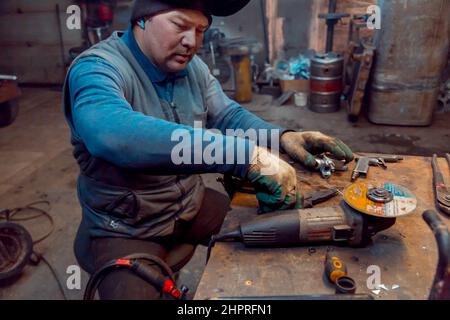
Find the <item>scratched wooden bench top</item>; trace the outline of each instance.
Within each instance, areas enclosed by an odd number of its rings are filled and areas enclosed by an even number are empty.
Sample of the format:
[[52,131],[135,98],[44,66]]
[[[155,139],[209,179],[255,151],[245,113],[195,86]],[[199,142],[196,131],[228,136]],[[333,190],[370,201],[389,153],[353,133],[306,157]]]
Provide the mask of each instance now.
[[[388,164],[388,170],[372,167],[369,172],[368,181],[376,183],[388,181],[407,187],[418,198],[418,207],[413,214],[398,219],[393,227],[378,234],[373,239],[373,243],[367,247],[358,249],[334,246],[335,250],[347,264],[349,276],[355,279],[357,286],[357,293],[370,294],[376,299],[427,299],[437,266],[437,248],[434,236],[422,218],[423,210],[434,209],[434,198],[432,184],[431,158],[406,156],[403,162],[395,164]],[[272,249],[249,249],[238,243],[218,243],[214,248],[196,292],[195,299],[209,299],[221,297],[275,296],[333,294],[334,290],[324,277],[323,264],[328,245],[309,247],[303,247]],[[336,187],[343,189],[350,184],[350,175],[355,164],[351,163],[348,172],[334,174],[329,181],[324,180],[316,173],[305,172],[300,166],[296,166],[304,195],[323,188]],[[238,225],[240,221],[244,221],[256,216],[256,200],[253,195],[239,194],[233,199],[232,211],[228,214],[222,230],[228,230]],[[380,267],[382,290],[374,292],[367,287],[368,267],[374,265]],[[445,159],[439,159],[442,171],[448,181],[450,177]],[[316,207],[328,207],[336,205],[343,199],[338,197]],[[449,219],[439,216],[450,226]]]

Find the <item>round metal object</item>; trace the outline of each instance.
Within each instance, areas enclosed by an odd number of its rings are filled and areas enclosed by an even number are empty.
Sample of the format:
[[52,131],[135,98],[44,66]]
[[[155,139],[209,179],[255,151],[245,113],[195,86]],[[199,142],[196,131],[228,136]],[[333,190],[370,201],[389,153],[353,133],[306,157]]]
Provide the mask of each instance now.
[[323,113],[329,113],[338,111],[340,107],[341,94],[343,89],[343,57],[333,53],[326,54],[318,54],[311,60],[310,99],[310,110],[314,112]]
[[332,174],[335,170],[335,166],[334,162],[330,159],[328,157],[324,156],[323,158],[317,158],[316,160],[317,164],[317,168],[320,172],[323,178],[326,179],[330,178]]
[[341,294],[354,294],[356,291],[356,285],[355,281],[351,278],[346,276],[343,276],[336,279],[336,293]]
[[367,198],[377,203],[387,203],[393,201],[393,195],[390,191],[383,188],[373,188],[367,191]]
[[446,201],[450,201],[450,195],[447,195],[445,198]]
[[[359,182],[349,186],[344,192],[344,200],[349,206],[361,213],[382,218],[394,218],[410,214],[417,208],[417,199],[409,190],[404,187],[387,182],[380,185],[373,185],[367,182]],[[378,194],[382,194],[381,199],[387,199],[384,191],[381,191],[381,189],[388,191],[392,196],[392,200],[385,203],[373,200],[369,198],[368,193],[375,194],[373,189],[379,189]]]
[[15,276],[21,273],[23,269],[29,261],[32,251],[33,244],[31,236],[25,228],[15,223],[7,222],[0,222],[0,280],[4,280]]
[[319,113],[331,113],[339,111],[340,107],[340,98],[341,94],[322,94],[310,93],[310,102],[309,109],[314,112]]
[[344,60],[342,56],[334,53],[330,53],[328,54],[316,54],[316,56],[311,59],[311,75],[318,77],[342,77],[342,72]]

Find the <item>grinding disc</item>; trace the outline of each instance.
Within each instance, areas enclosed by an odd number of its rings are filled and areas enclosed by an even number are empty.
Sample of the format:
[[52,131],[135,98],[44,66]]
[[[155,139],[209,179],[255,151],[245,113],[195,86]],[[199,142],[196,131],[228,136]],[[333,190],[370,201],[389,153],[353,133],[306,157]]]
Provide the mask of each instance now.
[[[417,208],[417,199],[408,189],[388,182],[378,185],[371,184],[367,182],[360,182],[350,185],[344,192],[344,199],[347,204],[354,209],[362,213],[378,217],[387,218],[394,218],[410,214]],[[383,191],[377,194],[388,194],[385,200],[377,202],[373,201],[371,195],[374,190]]]

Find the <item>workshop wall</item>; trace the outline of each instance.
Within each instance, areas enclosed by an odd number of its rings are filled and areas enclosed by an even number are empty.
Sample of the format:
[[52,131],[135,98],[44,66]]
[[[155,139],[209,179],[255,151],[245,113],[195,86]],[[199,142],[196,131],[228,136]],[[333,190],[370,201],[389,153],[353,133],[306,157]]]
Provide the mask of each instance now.
[[[321,13],[328,13],[328,0],[312,0],[311,16],[314,17],[310,26],[309,47],[321,52],[325,51],[326,35],[327,31],[325,21],[316,17]],[[371,5],[377,4],[377,0],[339,0],[337,3],[337,13],[347,13],[351,15],[363,14],[367,13],[367,8]],[[341,52],[346,51],[349,31],[349,19],[345,18],[336,25],[334,37],[334,51]]]
[[[310,48],[320,52],[325,51],[326,33],[326,26],[325,21],[318,18],[319,13],[328,13],[328,0],[253,0],[246,8],[234,16],[225,18],[215,18],[213,26],[220,27],[228,37],[250,37],[264,43],[264,20],[262,10],[264,10],[268,41],[268,54],[263,51],[257,56],[257,63],[262,64],[267,54],[271,63],[277,59],[289,58],[304,52]],[[352,14],[365,14],[369,6],[377,3],[377,0],[338,0],[337,11]],[[346,50],[348,38],[349,19],[345,19],[335,27],[335,50],[342,52]]]
[[[79,46],[81,42],[81,32],[77,30],[71,31],[65,27],[66,8],[73,2],[68,0],[49,0],[43,1],[21,0],[1,0],[0,5],[0,70],[4,73],[12,73],[18,75],[20,82],[47,83],[61,83],[64,73],[64,68],[59,31],[61,29],[65,53],[72,46]],[[56,5],[59,4],[59,12],[61,20],[60,25],[58,22]],[[65,54],[64,59],[68,59]]]
[[311,11],[312,3],[317,0],[253,0],[240,12],[233,16],[225,18],[215,17],[213,27],[220,27],[228,38],[239,37],[250,38],[258,40],[263,46],[265,41],[264,30],[264,23],[266,23],[268,43],[268,54],[263,49],[256,58],[257,63],[263,64],[267,56],[273,61],[278,58],[289,58],[307,50],[309,43],[309,27],[311,19]]
[[[66,19],[70,16],[66,13],[67,7],[78,2],[71,0],[0,0],[0,72],[18,75],[20,83],[51,84],[60,84],[64,81],[66,66],[70,63],[68,52],[70,48],[80,46],[82,42],[82,30],[69,30],[66,26]],[[113,29],[121,29],[126,28],[128,22],[130,7],[132,0],[123,0],[119,2]],[[57,4],[59,8],[60,22],[58,21]],[[62,43],[60,39],[59,29],[62,34]],[[63,47],[62,53],[61,43]]]
[[[70,48],[80,46],[82,42],[82,30],[67,30],[66,25],[66,10],[69,5],[77,3],[73,0],[0,0],[0,72],[18,74],[20,83],[59,84],[63,82],[66,67],[69,62],[68,52]],[[326,35],[325,22],[317,18],[318,14],[328,12],[328,0],[252,0],[246,8],[232,17],[222,18],[216,17],[213,26],[220,27],[228,38],[241,37],[253,38],[264,45],[264,20],[266,24],[268,39],[268,55],[264,49],[256,57],[256,62],[262,66],[267,56],[273,61],[278,58],[289,58],[312,48],[323,52]],[[113,30],[124,30],[127,26],[133,0],[119,0],[115,15]],[[365,13],[368,5],[373,4],[377,0],[338,0],[338,12]],[[335,49],[345,50],[348,32],[348,24],[344,23],[336,26],[335,39]],[[64,54],[61,53],[60,29],[62,34]],[[57,3],[59,5],[60,23],[58,21],[56,10]]]

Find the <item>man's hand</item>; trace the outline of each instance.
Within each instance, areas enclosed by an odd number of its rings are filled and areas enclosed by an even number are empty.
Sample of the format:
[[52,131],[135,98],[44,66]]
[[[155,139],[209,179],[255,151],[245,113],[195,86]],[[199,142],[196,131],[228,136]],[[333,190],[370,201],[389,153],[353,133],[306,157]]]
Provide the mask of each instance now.
[[307,167],[312,169],[316,168],[317,164],[314,155],[318,155],[327,152],[332,154],[336,159],[348,162],[352,161],[354,157],[352,152],[348,146],[340,140],[323,134],[319,132],[286,132],[281,137],[281,145],[285,152],[293,159],[298,161]]
[[301,205],[297,184],[296,172],[294,168],[284,161],[271,153],[265,148],[255,147],[252,160],[247,173],[247,178],[254,186],[256,190],[256,195],[259,202],[261,213],[294,208],[299,208]]

